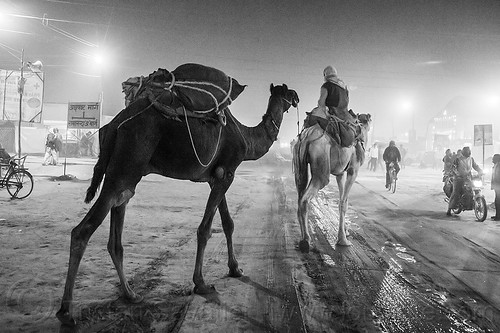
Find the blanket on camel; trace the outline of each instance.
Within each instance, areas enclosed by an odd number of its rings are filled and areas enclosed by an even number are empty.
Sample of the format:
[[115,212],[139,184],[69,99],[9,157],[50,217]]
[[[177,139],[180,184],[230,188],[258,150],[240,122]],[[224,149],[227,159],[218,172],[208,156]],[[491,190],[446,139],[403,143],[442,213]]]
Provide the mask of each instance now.
[[126,106],[138,99],[147,97],[161,113],[170,118],[178,120],[180,115],[192,117],[211,119],[217,119],[225,125],[224,109],[241,94],[246,86],[239,84],[237,80],[228,76],[220,70],[199,64],[190,63],[181,65],[171,72],[161,68],[147,76],[133,77],[122,83],[122,88],[125,95],[125,102]]
[[320,107],[316,107],[310,112],[306,112],[306,117],[303,125],[303,129],[310,127],[317,124],[333,139],[342,147],[349,147],[355,144],[361,134],[359,124],[359,115],[357,115],[351,110],[349,110],[349,118],[345,119],[342,119],[336,116],[323,114],[317,111]]

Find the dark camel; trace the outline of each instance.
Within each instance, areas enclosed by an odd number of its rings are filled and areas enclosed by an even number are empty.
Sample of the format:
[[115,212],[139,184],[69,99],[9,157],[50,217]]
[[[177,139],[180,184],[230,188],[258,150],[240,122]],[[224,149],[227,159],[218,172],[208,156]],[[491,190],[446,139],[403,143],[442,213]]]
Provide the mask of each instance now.
[[[308,203],[317,193],[329,183],[330,174],[336,176],[339,192],[339,223],[337,245],[350,246],[351,242],[347,239],[347,231],[345,225],[345,216],[348,206],[348,198],[350,190],[358,174],[359,168],[363,164],[365,156],[365,149],[363,144],[366,140],[371,121],[371,114],[359,114],[356,129],[356,138],[354,144],[348,147],[342,147],[317,124],[306,129],[299,135],[296,143],[293,148],[293,162],[296,186],[298,194],[298,218],[301,229],[302,239],[299,243],[300,250],[308,253],[310,236],[308,228]],[[308,164],[310,168],[311,177],[309,181]]]
[[258,126],[249,128],[243,125],[226,108],[227,124],[223,127],[219,122],[194,118],[185,119],[181,122],[165,118],[153,108],[147,99],[139,99],[120,112],[109,124],[100,129],[101,154],[94,168],[94,173],[85,201],[91,202],[105,174],[104,182],[98,198],[80,224],[72,230],[69,265],[61,307],[57,314],[58,319],[64,324],[72,326],[76,324],[71,312],[74,285],[79,265],[89,240],[91,236],[111,210],[111,222],[108,249],[118,274],[125,299],[135,303],[140,302],[143,298],[132,290],[125,276],[123,266],[123,249],[121,241],[125,213],[127,204],[134,194],[136,186],[144,175],[155,173],[167,177],[198,182],[208,182],[211,189],[203,218],[197,232],[197,252],[193,279],[195,293],[202,294],[214,292],[214,287],[205,283],[202,272],[204,252],[208,240],[211,236],[211,226],[215,212],[218,208],[227,242],[229,277],[241,277],[242,273],[234,254],[232,240],[234,225],[228,209],[225,194],[233,181],[236,169],[244,160],[256,160],[266,154],[277,137],[284,113],[292,106],[296,107],[299,100],[296,91],[288,89],[286,85],[276,86],[270,85],[271,94],[266,112]]

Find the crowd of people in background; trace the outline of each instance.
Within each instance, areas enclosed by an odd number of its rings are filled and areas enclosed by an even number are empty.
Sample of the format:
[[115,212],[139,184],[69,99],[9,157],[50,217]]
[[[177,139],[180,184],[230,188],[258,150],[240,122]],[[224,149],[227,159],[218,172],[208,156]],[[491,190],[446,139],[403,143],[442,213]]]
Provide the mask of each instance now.
[[[441,160],[443,163],[443,182],[447,182],[448,177],[452,176],[449,188],[442,187],[450,198],[448,206],[447,215],[452,216],[451,210],[456,206],[458,199],[461,196],[464,182],[471,178],[471,171],[475,170],[479,175],[483,176],[483,171],[477,164],[471,155],[471,151],[470,147],[464,147],[454,152],[450,149],[446,149],[445,154]],[[393,162],[397,173],[406,166],[405,163],[407,151],[401,143],[397,148],[394,141],[390,140],[389,147],[379,142],[373,143],[371,147],[367,150],[367,168],[369,171],[376,172],[379,166],[383,169],[385,163],[386,177],[386,186],[387,188],[389,164]],[[495,194],[494,204],[497,214],[491,217],[491,220],[500,221],[500,154],[495,154],[492,159],[493,166],[491,177],[491,188]],[[435,168],[435,164],[428,165],[422,160],[418,166],[426,165]]]

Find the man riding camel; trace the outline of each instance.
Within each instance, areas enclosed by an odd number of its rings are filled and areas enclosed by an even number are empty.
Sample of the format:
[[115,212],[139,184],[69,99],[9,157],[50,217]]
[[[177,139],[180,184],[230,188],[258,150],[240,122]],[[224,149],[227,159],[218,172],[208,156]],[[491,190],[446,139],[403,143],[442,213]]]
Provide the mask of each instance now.
[[[317,123],[333,137],[337,143],[343,146],[349,146],[353,140],[342,140],[342,136],[345,135],[345,131],[349,131],[348,126],[354,124],[356,117],[352,110],[348,110],[349,94],[346,84],[338,77],[336,69],[332,66],[327,66],[323,72],[324,81],[320,91],[320,97],[318,101],[318,106],[309,113],[304,125],[305,127],[309,127]],[[354,139],[354,130],[352,130],[352,139]]]

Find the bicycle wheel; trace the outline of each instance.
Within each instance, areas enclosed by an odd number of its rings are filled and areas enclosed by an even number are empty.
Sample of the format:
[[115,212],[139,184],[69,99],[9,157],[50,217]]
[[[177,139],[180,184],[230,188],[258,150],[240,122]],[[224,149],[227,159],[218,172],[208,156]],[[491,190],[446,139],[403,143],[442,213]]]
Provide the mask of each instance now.
[[484,197],[479,197],[474,200],[474,211],[478,222],[482,222],[486,219],[487,215],[487,206],[486,201]]
[[13,200],[15,198],[19,199],[23,199],[30,195],[33,189],[34,185],[33,177],[28,171],[24,170],[14,170],[8,177],[6,181],[6,187],[8,192]]
[[397,180],[395,174],[393,174],[392,177],[392,182],[391,187],[392,193],[395,193],[396,191],[397,184]]

